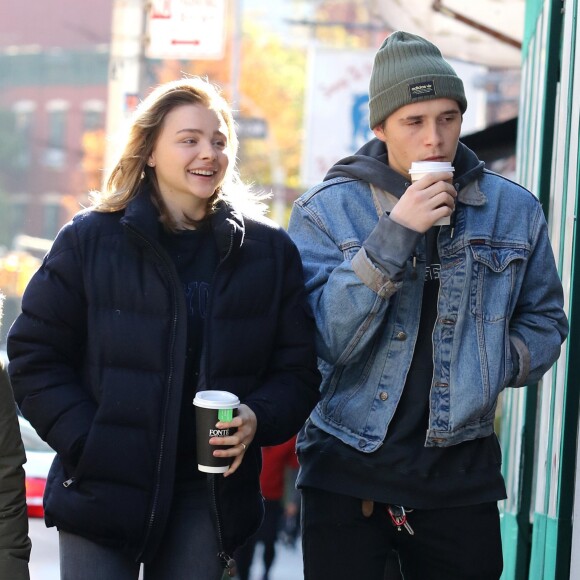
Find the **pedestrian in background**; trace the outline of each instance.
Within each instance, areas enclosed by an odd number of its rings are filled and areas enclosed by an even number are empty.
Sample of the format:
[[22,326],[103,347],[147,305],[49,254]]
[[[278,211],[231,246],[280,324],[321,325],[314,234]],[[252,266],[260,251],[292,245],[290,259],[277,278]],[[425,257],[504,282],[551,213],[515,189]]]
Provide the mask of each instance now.
[[[263,496],[265,500],[265,514],[263,523],[257,532],[241,547],[237,550],[235,559],[237,563],[239,580],[249,580],[251,568],[257,544],[263,544],[263,559],[264,573],[261,580],[269,580],[269,574],[276,555],[276,543],[278,539],[280,530],[286,514],[286,501],[287,482],[294,491],[295,475],[298,468],[298,463],[295,450],[296,436],[277,446],[263,447],[262,452],[262,471],[260,475],[260,483]],[[294,509],[296,504],[290,496],[289,509]]]
[[[64,226],[24,294],[21,313],[8,336],[9,369],[22,413],[57,453],[45,492],[45,520],[59,530],[61,576],[64,580],[137,579],[142,561],[147,580],[188,578],[218,580],[224,568],[234,575],[233,550],[258,529],[264,509],[259,486],[260,446],[282,443],[298,431],[318,398],[319,377],[313,343],[313,322],[306,302],[299,254],[285,231],[262,215],[264,206],[242,184],[235,168],[237,142],[231,110],[215,86],[199,78],[188,78],[159,85],[140,105],[132,118],[125,144],[102,193],[95,192],[92,205]],[[231,467],[222,475],[207,475],[197,471],[194,394],[210,388],[236,393],[242,403],[234,420],[217,423],[217,429],[235,429],[228,437],[210,439],[216,456],[232,458]]]
[[[376,137],[331,168],[323,182],[300,197],[294,205],[289,230],[302,255],[310,301],[317,321],[317,347],[322,374],[321,399],[298,437],[299,477],[303,498],[302,515],[303,553],[306,579],[382,580],[392,549],[397,551],[404,580],[434,580],[499,579],[503,566],[497,501],[507,497],[501,470],[501,450],[493,428],[497,401],[503,389],[538,382],[558,357],[568,330],[561,287],[541,205],[528,190],[490,171],[458,139],[467,102],[462,81],[434,44],[418,36],[397,30],[386,39],[376,54],[370,81],[370,125]],[[454,170],[431,173],[412,183],[410,169],[413,161],[452,162]],[[451,216],[449,225],[435,225],[439,219]]]
[[[4,366],[4,361],[0,360],[0,578],[8,580],[29,580],[28,564],[31,550],[31,542],[28,535],[28,520],[25,489],[25,474],[23,465],[26,461],[17,415],[17,409],[7,371]],[[0,326],[2,321],[4,295],[0,294]]]

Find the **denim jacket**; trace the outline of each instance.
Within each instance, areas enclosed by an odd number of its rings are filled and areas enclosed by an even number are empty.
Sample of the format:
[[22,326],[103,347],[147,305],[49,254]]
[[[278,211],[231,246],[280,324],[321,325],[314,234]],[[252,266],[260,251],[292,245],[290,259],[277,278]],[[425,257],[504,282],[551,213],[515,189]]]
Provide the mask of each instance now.
[[[522,187],[485,169],[458,190],[454,227],[441,226],[437,242],[441,265],[438,314],[432,336],[434,369],[430,394],[430,414],[425,446],[444,447],[491,434],[498,396],[507,386],[517,387],[538,381],[557,359],[569,326],[563,310],[563,292],[548,237],[547,225],[538,199]],[[380,219],[389,219],[383,212],[391,196],[361,180],[338,176],[315,187],[296,200],[288,229],[302,255],[309,298],[317,320],[317,348],[322,376],[321,399],[310,418],[316,426],[362,452],[371,453],[381,446],[404,387],[417,337],[425,269],[425,237],[415,232],[418,243],[400,266],[399,277],[390,276],[370,258],[364,245]]]

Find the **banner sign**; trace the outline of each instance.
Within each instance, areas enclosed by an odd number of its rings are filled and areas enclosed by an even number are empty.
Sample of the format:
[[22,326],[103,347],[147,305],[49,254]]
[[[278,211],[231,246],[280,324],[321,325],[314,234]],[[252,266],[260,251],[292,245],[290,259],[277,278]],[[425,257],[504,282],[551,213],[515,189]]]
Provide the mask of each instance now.
[[[341,158],[353,154],[366,142],[375,136],[369,128],[368,92],[375,51],[343,49],[328,47],[313,47],[309,55],[309,71],[306,91],[304,144],[301,168],[301,179],[304,186],[309,187],[321,182],[329,169]],[[482,81],[487,71],[485,67],[448,59],[463,81],[469,105],[463,119],[462,132],[467,133],[484,128],[487,96]]]
[[147,24],[147,40],[145,46],[145,57],[159,59],[208,60],[221,60],[224,55],[226,20],[226,0],[151,0]]

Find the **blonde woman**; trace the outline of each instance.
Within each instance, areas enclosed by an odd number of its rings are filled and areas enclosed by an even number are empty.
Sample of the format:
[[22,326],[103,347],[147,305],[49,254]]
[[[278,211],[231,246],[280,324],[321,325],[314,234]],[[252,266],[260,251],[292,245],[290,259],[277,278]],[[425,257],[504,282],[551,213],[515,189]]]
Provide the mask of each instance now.
[[[126,143],[103,192],[95,194],[93,206],[65,225],[23,296],[23,312],[12,327],[8,341],[11,377],[23,413],[58,454],[50,474],[45,497],[47,525],[59,528],[62,579],[137,579],[142,561],[146,580],[189,578],[218,580],[225,566],[231,576],[235,573],[231,554],[260,524],[263,508],[259,485],[260,447],[285,441],[300,428],[317,400],[319,378],[313,344],[313,324],[305,300],[300,257],[285,231],[261,215],[261,206],[242,185],[235,168],[237,142],[231,110],[214,85],[197,77],[161,84],[140,105],[132,121]],[[219,389],[234,392],[242,402],[238,416],[219,428],[236,427],[234,435],[209,441],[217,446],[214,455],[231,457],[233,463],[225,474],[208,476],[197,471],[193,401],[196,390]]]

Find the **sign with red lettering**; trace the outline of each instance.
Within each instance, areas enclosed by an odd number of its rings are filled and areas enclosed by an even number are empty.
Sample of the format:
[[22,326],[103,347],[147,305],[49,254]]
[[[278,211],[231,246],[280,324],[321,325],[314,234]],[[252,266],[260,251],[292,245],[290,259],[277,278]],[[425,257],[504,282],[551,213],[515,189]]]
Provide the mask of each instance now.
[[161,59],[214,60],[222,59],[224,54],[226,19],[226,0],[151,0],[147,24],[147,37],[145,45],[145,55],[149,58]]

